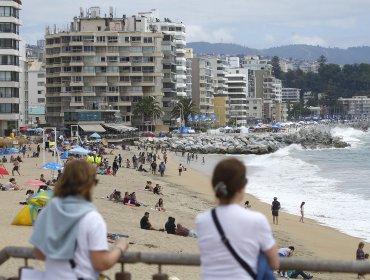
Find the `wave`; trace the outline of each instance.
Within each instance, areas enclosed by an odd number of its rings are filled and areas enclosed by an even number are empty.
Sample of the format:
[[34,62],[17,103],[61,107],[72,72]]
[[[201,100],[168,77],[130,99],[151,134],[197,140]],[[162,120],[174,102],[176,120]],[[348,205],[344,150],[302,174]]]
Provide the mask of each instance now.
[[[306,201],[306,216],[313,219],[322,224],[335,228],[340,231],[358,237],[370,240],[370,232],[365,221],[370,220],[370,212],[364,209],[369,209],[368,200],[359,192],[347,192],[342,186],[347,183],[337,178],[333,178],[319,167],[315,162],[318,159],[312,153],[303,149],[298,145],[291,145],[272,154],[257,156],[246,156],[242,158],[248,167],[249,179],[247,192],[255,196],[262,201],[270,204],[274,196],[278,197],[283,209],[292,214],[299,215],[299,206],[302,201]],[[347,135],[356,135],[357,131],[348,130]],[[302,157],[306,160],[299,158],[303,153],[310,156]],[[362,137],[361,132],[358,137]],[[338,149],[338,153],[342,152]]]
[[368,135],[368,133],[351,127],[335,127],[331,130],[331,134],[336,137],[340,137],[346,142],[351,144],[352,145],[356,145],[361,144],[362,141],[363,143],[363,138]]

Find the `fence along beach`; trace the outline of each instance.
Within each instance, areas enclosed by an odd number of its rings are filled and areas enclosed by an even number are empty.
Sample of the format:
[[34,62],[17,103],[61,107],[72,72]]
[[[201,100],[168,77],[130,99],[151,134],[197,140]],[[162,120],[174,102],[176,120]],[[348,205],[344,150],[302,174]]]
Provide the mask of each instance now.
[[[130,245],[129,251],[184,253],[198,253],[197,240],[193,238],[173,235],[157,231],[148,231],[140,229],[139,222],[145,211],[150,212],[150,221],[156,228],[163,228],[169,216],[175,217],[177,222],[182,224],[191,229],[195,229],[194,219],[197,214],[214,206],[214,200],[208,176],[188,166],[182,177],[178,176],[178,163],[175,159],[174,154],[169,153],[169,160],[164,177],[125,168],[118,169],[117,177],[106,175],[99,176],[99,185],[95,188],[94,202],[107,223],[109,232],[129,235],[129,241],[135,244]],[[279,225],[272,227],[279,247],[283,247],[293,244],[296,248],[296,255],[307,257],[344,260],[353,260],[359,239],[341,233],[333,229],[323,226],[306,218],[304,224],[298,222],[299,217],[281,212],[279,219]],[[25,158],[21,166],[21,176],[15,175],[17,183],[24,187],[23,191],[0,192],[0,211],[1,215],[0,224],[0,248],[11,245],[24,246],[31,246],[28,242],[33,227],[15,226],[10,225],[13,219],[22,207],[19,202],[24,201],[26,189],[24,182],[33,179],[38,179],[42,172],[48,179],[52,177],[49,171],[41,169],[41,158]],[[145,203],[148,207],[132,207],[110,201],[106,197],[115,189],[130,193],[135,191],[139,201]],[[180,279],[200,279],[199,267],[164,266],[162,270],[171,276],[175,276]],[[147,180],[162,185],[163,197],[167,211],[163,212],[152,210],[159,197],[143,190]],[[133,279],[148,279],[157,272],[157,267],[138,264],[125,266],[126,270],[132,273]],[[22,260],[10,260],[0,267],[0,275],[9,277],[16,275],[19,266],[23,265]],[[270,205],[262,203],[253,197],[253,194],[246,194],[246,198],[250,201],[253,210],[261,211],[271,221]],[[124,160],[138,153],[137,147],[131,147],[131,151],[123,151],[119,148],[113,151],[114,155],[105,155],[111,163],[115,155],[121,154]],[[314,273],[315,279],[348,279],[349,275],[341,274],[336,275]],[[119,268],[118,264],[106,274],[112,277]],[[42,268],[42,263],[33,261],[31,265]],[[11,176],[5,176],[0,182],[5,183]],[[51,154],[47,154],[47,162],[52,160]],[[11,169],[10,163],[5,163],[6,169]],[[150,165],[145,165],[148,170]]]

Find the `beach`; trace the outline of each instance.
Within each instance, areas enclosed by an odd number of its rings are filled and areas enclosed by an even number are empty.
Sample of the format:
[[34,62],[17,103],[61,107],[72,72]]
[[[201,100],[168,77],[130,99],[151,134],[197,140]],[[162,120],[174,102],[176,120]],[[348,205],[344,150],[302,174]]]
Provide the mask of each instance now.
[[[187,165],[187,169],[180,177],[177,170],[178,164],[173,153],[169,151],[169,160],[164,177],[149,173],[139,172],[131,168],[120,168],[116,177],[105,175],[98,175],[99,183],[94,191],[94,202],[107,224],[108,232],[129,235],[128,241],[135,243],[129,246],[129,251],[176,253],[199,253],[196,238],[177,236],[158,231],[148,231],[140,229],[139,222],[146,211],[150,213],[149,220],[155,228],[163,228],[169,216],[176,218],[176,223],[180,223],[190,229],[195,229],[195,218],[197,214],[215,206],[215,201],[210,184],[210,177]],[[270,206],[254,198],[253,194],[247,193],[246,198],[252,206],[251,210],[259,211],[266,215],[271,224],[278,247],[286,247],[292,245],[296,248],[295,256],[331,259],[354,260],[357,247],[360,240],[328,227],[323,226],[312,220],[306,219],[304,223],[298,223],[300,217],[282,212],[279,217],[279,225],[272,225]],[[25,158],[20,169],[22,176],[15,176],[17,183],[24,187],[23,191],[0,192],[0,247],[11,246],[30,246],[28,241],[33,227],[11,225],[12,220],[23,207],[19,202],[24,201],[26,189],[24,183],[31,179],[38,179],[42,173],[49,180],[51,176],[50,171],[41,169],[42,161],[42,156],[38,158]],[[115,189],[124,192],[136,192],[137,200],[149,206],[133,207],[110,201],[106,197]],[[181,279],[200,279],[200,269],[196,267],[164,266],[161,270],[171,276],[175,276]],[[132,274],[133,279],[150,279],[157,270],[157,266],[138,265],[125,265],[125,269]],[[0,274],[8,277],[16,275],[18,267],[24,263],[19,260],[10,260],[0,267]],[[115,149],[114,154],[105,156],[112,162],[115,155],[122,154],[124,166],[125,160],[138,153],[138,148],[131,146],[131,151]],[[353,279],[356,275],[337,274],[339,275],[313,273],[315,279]],[[163,197],[144,190],[145,184],[149,180],[162,186]],[[160,212],[153,209],[160,196],[163,198],[166,212]],[[121,268],[117,265],[106,274],[112,277]],[[42,268],[42,262],[32,261],[31,265]],[[5,176],[0,182],[5,183],[12,176]],[[5,163],[6,168],[11,171],[11,163]],[[52,160],[51,154],[47,154],[47,162]],[[149,171],[149,164],[144,167]],[[365,250],[369,247],[366,243]]]

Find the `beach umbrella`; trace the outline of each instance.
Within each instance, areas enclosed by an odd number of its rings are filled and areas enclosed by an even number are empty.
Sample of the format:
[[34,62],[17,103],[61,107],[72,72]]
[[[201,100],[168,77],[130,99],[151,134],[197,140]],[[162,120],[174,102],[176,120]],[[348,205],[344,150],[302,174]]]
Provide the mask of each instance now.
[[60,159],[68,159],[69,155],[69,151],[65,151],[65,153],[64,151],[60,157]]
[[42,128],[36,128],[35,131],[38,132],[43,132],[45,130]]
[[101,138],[101,136],[97,133],[96,132],[92,134],[88,137],[93,138]]
[[46,183],[42,181],[38,180],[30,180],[26,182],[25,185],[28,186],[42,186],[46,185]]
[[63,166],[55,162],[50,162],[45,164],[41,167],[44,169],[57,170],[62,170],[63,168]]
[[9,175],[9,172],[4,168],[0,168],[0,175]]
[[74,148],[70,150],[69,149],[69,154],[83,155],[87,155],[87,154],[91,153],[91,151],[83,148],[81,147],[76,147],[78,148]]

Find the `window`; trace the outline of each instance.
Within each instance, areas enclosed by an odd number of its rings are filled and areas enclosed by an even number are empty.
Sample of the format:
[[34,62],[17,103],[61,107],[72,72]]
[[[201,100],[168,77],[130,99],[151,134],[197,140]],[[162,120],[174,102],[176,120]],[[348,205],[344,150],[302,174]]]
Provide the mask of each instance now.
[[0,39],[0,48],[9,49],[14,49],[18,50],[19,48],[19,42],[18,40],[8,39],[2,39],[4,38]]
[[118,37],[114,36],[108,36],[108,42],[118,42]]
[[14,81],[18,82],[19,80],[19,74],[18,72],[8,71],[0,71],[0,81]]
[[96,38],[96,42],[100,43],[105,42],[106,38],[105,36],[97,36]]
[[136,42],[141,42],[141,37],[137,36],[133,37],[131,37],[131,42],[136,43],[134,42],[138,43]]
[[40,86],[45,86],[45,82],[38,82],[37,85]]
[[45,73],[38,73],[38,78],[44,78],[45,77]]
[[44,92],[42,90],[38,90],[38,94],[40,95]]
[[19,89],[17,88],[7,88],[1,87],[0,90],[0,98],[19,98]]
[[0,104],[0,113],[19,113],[19,104],[7,103],[3,104]]
[[0,55],[0,65],[13,65],[18,66],[19,64],[19,58],[17,56],[7,55]]
[[153,42],[153,38],[151,37],[144,37],[143,40],[144,38],[144,43],[152,43]]
[[37,101],[38,99],[38,103],[45,103],[45,98],[38,98]]
[[95,52],[95,46],[84,46],[84,52]]

